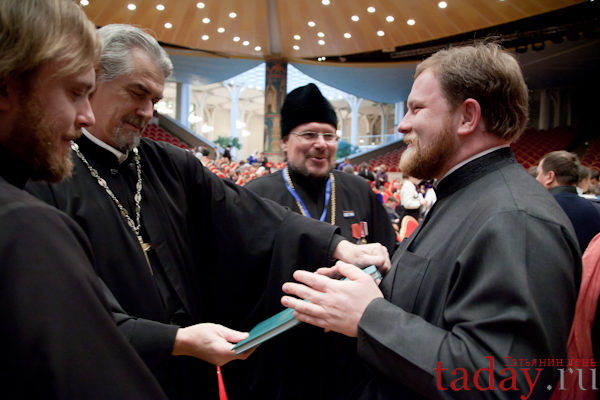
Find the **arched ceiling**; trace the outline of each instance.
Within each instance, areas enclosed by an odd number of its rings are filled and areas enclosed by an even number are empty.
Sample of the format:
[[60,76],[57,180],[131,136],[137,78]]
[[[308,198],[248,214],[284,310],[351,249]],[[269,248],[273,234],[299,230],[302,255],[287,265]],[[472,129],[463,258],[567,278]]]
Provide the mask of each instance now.
[[[152,30],[162,43],[226,55],[262,59],[276,55],[290,59],[338,56],[377,51],[393,51],[397,47],[430,41],[507,23],[568,7],[587,0],[445,0],[446,8],[440,8],[438,0],[204,0],[87,0],[81,0],[87,15],[98,27],[113,23],[128,23]],[[413,20],[415,25],[408,25],[408,20]]]

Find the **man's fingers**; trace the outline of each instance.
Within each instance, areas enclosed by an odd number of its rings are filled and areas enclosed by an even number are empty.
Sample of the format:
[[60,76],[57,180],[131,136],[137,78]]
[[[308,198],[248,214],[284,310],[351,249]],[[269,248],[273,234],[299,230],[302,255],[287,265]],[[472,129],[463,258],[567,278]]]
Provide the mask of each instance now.
[[325,320],[300,312],[296,311],[294,313],[294,317],[301,321],[318,327],[325,328],[329,328],[329,326]]
[[[307,300],[314,303],[319,303],[319,295],[318,297],[319,292],[305,285],[291,282],[286,282],[282,288],[284,293],[291,294]],[[324,279],[329,279],[328,277]]]
[[338,268],[340,274],[352,281],[361,280],[359,279],[365,278],[365,273],[359,268],[350,264],[343,263],[339,263]]
[[316,290],[324,293],[327,286],[331,281],[330,278],[310,272],[300,270],[294,271],[293,277],[299,282],[303,283],[308,286]]
[[288,296],[283,296],[281,300],[282,305],[287,307],[292,308],[301,313],[319,318],[321,318],[326,314],[323,308],[317,304],[312,303],[301,300]]

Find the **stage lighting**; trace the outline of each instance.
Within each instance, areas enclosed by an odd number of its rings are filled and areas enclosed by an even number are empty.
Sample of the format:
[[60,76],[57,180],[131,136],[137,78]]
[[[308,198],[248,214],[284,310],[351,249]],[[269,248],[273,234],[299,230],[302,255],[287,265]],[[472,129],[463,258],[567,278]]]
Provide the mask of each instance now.
[[515,51],[518,53],[523,53],[527,52],[527,45],[517,45]]

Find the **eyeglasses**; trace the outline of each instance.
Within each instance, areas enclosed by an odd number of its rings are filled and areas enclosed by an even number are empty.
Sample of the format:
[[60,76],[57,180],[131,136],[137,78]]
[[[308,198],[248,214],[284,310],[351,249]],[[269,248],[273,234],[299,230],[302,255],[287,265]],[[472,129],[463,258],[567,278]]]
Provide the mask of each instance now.
[[290,132],[307,142],[312,142],[317,140],[319,136],[322,136],[324,141],[329,143],[338,141],[338,136],[334,133],[321,133],[310,131],[306,131],[302,132]]

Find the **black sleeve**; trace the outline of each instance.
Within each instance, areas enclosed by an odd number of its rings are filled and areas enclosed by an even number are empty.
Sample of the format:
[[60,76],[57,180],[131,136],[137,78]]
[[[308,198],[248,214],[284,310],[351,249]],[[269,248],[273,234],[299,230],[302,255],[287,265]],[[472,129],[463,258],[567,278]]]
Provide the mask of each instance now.
[[0,238],[0,312],[3,320],[0,340],[7,345],[3,351],[0,374],[4,395],[8,398],[114,399],[166,399],[164,394],[146,367],[117,329],[90,262],[91,250],[83,232],[66,215],[41,204],[35,207],[15,207],[0,213],[2,231]]

